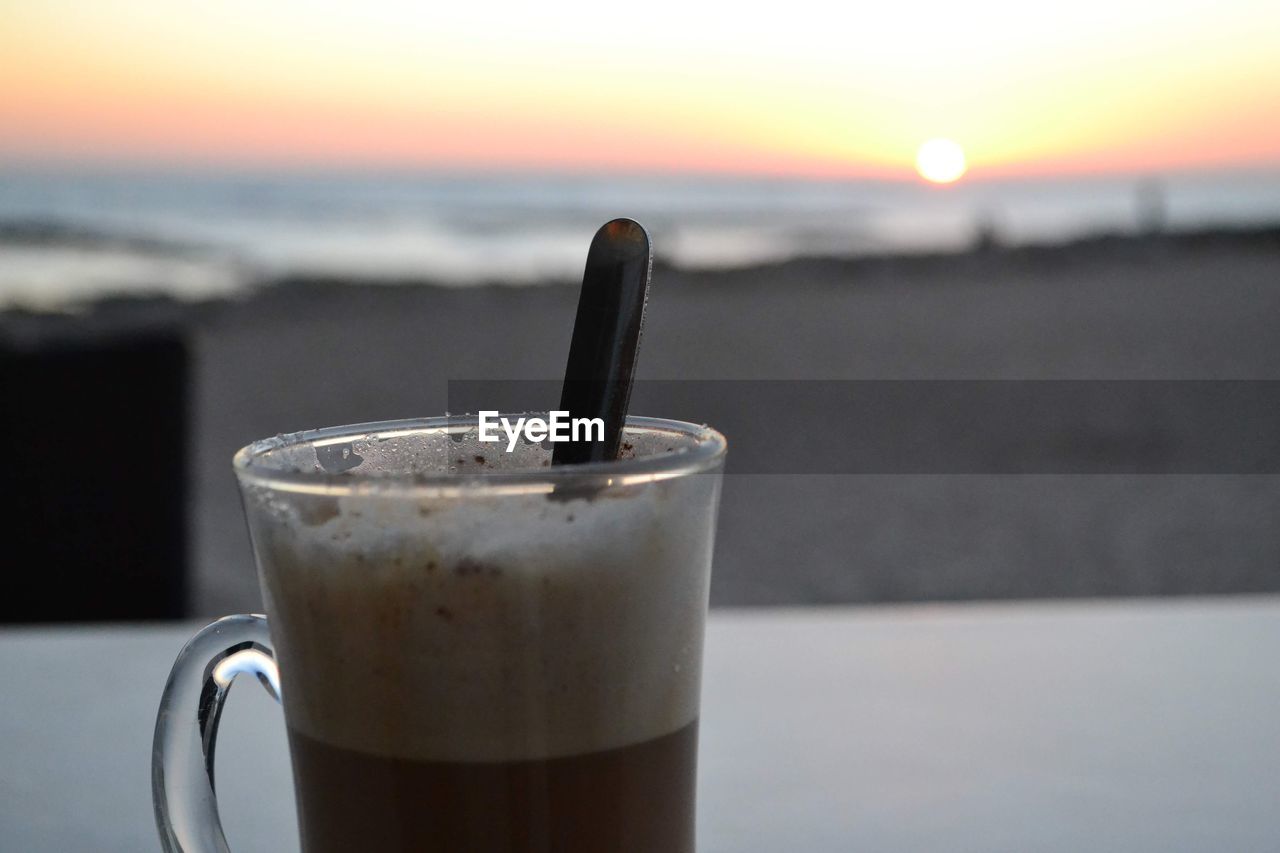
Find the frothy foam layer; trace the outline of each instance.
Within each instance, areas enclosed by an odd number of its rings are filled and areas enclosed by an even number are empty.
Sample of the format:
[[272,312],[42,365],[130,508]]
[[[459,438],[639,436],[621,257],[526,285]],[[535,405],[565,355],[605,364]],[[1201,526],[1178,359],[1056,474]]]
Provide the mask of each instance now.
[[283,682],[286,714],[292,728],[334,745],[381,755],[431,760],[504,761],[572,755],[634,744],[677,731],[697,717],[716,477],[695,475],[565,501],[527,494],[422,499],[382,495],[339,497],[271,494],[267,489],[245,488]]

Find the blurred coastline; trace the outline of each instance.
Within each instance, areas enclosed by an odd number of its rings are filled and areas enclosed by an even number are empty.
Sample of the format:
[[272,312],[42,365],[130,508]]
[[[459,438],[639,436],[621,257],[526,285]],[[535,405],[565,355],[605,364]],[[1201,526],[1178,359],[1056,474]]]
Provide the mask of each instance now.
[[674,175],[467,175],[418,173],[126,171],[112,172],[0,171],[0,306],[54,310],[109,295],[149,294],[196,300],[235,295],[278,280],[314,279],[379,282],[427,282],[450,286],[539,284],[578,278],[584,248],[599,223],[620,214],[639,219],[650,230],[659,262],[689,271],[743,269],[803,258],[850,258],[959,252],[969,249],[1059,244],[1102,235],[1133,236],[1261,227],[1280,222],[1280,168],[1157,175],[1066,176],[1012,180],[971,177],[952,187],[929,186],[921,182]]

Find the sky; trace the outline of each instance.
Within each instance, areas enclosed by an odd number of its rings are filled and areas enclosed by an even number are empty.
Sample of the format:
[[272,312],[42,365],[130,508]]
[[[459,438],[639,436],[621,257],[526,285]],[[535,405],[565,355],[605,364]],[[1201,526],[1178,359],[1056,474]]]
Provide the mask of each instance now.
[[911,173],[919,144],[939,136],[962,145],[972,173],[996,176],[1280,166],[1280,3],[1270,0],[1078,0],[1067,5],[1015,0],[916,0],[880,5],[804,0],[761,4],[655,0],[546,3],[264,0],[0,0],[0,166],[32,163],[711,172],[833,177],[900,177]]

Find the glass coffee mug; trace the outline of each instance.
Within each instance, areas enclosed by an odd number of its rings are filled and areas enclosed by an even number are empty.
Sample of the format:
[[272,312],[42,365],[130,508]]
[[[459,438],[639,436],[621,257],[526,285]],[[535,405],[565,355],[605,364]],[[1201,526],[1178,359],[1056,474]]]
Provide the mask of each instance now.
[[253,674],[282,703],[289,736],[303,853],[399,851],[609,853],[691,853],[694,849],[694,795],[702,649],[715,521],[725,449],[724,437],[712,429],[674,421],[629,418],[620,461],[553,467],[544,445],[480,442],[475,418],[450,417],[323,429],[261,441],[238,452],[235,461],[268,615],[227,616],[200,631],[179,654],[161,700],[154,741],[153,792],[158,829],[167,851],[227,851],[212,784],[219,713],[236,674]]

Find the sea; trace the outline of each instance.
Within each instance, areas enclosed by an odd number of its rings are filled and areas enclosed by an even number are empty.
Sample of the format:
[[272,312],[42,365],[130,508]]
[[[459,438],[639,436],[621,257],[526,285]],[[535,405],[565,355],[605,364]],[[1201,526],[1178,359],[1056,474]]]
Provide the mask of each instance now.
[[0,169],[0,308],[61,309],[105,296],[159,294],[190,300],[231,295],[286,279],[525,285],[577,279],[594,229],[608,219],[627,215],[647,226],[660,262],[700,270],[743,267],[808,256],[836,257],[963,250],[980,240],[1008,245],[1061,242],[1106,233],[1280,224],[1280,172],[1277,168],[1171,174],[984,180],[976,176],[945,187],[916,181],[838,180],[690,175],[480,174],[412,172]]

